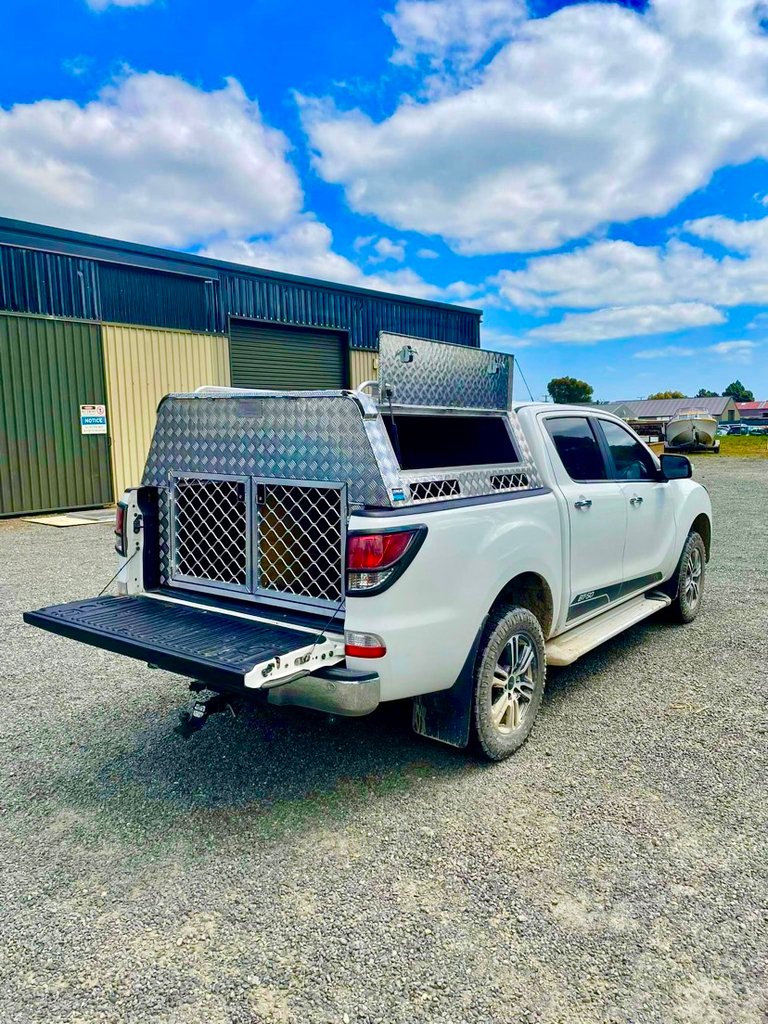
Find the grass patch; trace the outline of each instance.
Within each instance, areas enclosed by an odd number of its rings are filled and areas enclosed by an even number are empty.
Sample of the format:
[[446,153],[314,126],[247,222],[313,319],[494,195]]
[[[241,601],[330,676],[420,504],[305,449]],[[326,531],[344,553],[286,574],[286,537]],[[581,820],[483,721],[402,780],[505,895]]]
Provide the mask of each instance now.
[[731,435],[718,438],[720,442],[720,456],[760,458],[768,459],[768,435]]

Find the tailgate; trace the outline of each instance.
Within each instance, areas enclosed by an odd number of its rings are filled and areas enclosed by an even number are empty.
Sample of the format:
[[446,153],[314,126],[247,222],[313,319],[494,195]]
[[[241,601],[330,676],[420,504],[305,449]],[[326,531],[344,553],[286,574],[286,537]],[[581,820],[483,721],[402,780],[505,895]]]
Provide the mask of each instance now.
[[344,642],[342,636],[305,627],[290,626],[241,614],[233,614],[145,596],[105,596],[46,608],[23,614],[24,621],[57,634],[158,666],[164,669],[218,686],[264,688],[293,679],[319,668],[340,663],[344,657]]

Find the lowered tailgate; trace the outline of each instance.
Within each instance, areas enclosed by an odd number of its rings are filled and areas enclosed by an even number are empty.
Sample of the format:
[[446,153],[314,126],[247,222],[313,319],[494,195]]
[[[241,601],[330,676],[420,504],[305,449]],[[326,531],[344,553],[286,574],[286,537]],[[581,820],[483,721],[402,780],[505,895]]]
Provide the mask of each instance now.
[[341,635],[267,620],[143,596],[105,596],[46,608],[23,614],[24,622],[57,634],[159,666],[164,669],[218,686],[266,688],[343,661],[344,641]]

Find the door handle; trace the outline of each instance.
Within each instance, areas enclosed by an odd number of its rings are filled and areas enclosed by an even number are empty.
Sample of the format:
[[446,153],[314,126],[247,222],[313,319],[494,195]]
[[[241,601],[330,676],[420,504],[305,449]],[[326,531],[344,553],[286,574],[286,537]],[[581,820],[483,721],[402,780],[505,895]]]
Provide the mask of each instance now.
[[575,502],[574,505],[575,508],[580,509],[590,508],[592,505],[592,499],[580,499]]
[[636,495],[634,495],[629,502],[631,505],[640,506],[643,502],[643,497]]

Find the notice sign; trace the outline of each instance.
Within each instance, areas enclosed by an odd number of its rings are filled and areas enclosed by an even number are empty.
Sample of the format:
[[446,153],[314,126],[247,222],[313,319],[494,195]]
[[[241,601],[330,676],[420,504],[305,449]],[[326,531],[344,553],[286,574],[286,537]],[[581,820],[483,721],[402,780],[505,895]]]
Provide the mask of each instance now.
[[81,434],[85,435],[96,434],[107,434],[107,422],[106,409],[105,405],[97,404],[90,404],[88,405],[80,405],[80,418]]

